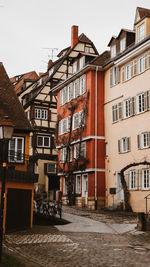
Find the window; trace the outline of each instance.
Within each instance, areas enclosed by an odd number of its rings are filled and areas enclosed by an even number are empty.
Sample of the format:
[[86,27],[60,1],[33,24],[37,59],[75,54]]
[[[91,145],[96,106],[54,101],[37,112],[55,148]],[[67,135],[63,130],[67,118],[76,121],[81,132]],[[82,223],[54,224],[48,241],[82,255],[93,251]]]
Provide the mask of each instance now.
[[150,133],[148,132],[144,132],[137,136],[138,140],[137,139],[138,143],[138,149],[142,149],[147,148],[149,147],[150,137]]
[[86,91],[86,75],[84,75],[80,77],[80,95],[84,94]]
[[128,80],[132,78],[133,74],[133,63],[132,62],[127,65],[126,66],[126,80]]
[[141,73],[145,71],[145,55],[144,55],[138,59],[138,73]]
[[42,147],[49,148],[50,146],[50,137],[46,136],[37,136],[37,145],[38,147]]
[[111,46],[111,58],[115,57],[116,55],[116,45],[112,45],[114,46]]
[[47,173],[56,173],[56,164],[54,163],[47,163]]
[[8,161],[10,162],[23,163],[24,161],[24,138],[22,137],[13,137],[12,140],[9,141],[9,146],[8,157]]
[[74,97],[74,90],[73,83],[72,83],[68,85],[68,101],[71,101]]
[[142,93],[138,95],[137,96],[137,113],[141,113],[145,111],[146,110],[145,103],[145,95],[146,94]]
[[90,53],[90,47],[85,46],[85,51],[86,53]]
[[41,109],[37,109],[36,107],[35,112],[35,119],[42,119],[47,120],[48,116],[48,110]]
[[129,152],[130,150],[130,138],[128,137],[124,137],[119,140],[118,141],[118,152],[121,153]]
[[76,73],[77,71],[77,61],[73,63],[73,73]]
[[131,109],[130,111],[131,105],[131,99],[126,99],[128,100],[124,100],[123,103],[123,118],[127,118],[130,117],[131,113]]
[[135,170],[131,170],[129,173],[129,189],[132,190],[136,189],[136,171]]
[[79,60],[79,69],[82,69],[84,67],[85,57],[82,56]]
[[[67,148],[65,147],[61,149],[60,152],[60,161],[63,163],[67,162],[65,161],[67,160],[69,162],[72,162],[72,147],[69,147],[69,151],[68,156],[67,155]],[[66,160],[66,156],[67,156],[67,158]]]
[[117,84],[118,84],[119,80],[119,70],[118,66],[115,66],[111,68],[110,71],[110,85],[111,87]]
[[149,177],[149,170],[147,167],[146,169],[142,169],[142,189],[145,190],[150,188]]
[[118,121],[119,117],[118,110],[118,104],[116,104],[112,106],[112,121],[114,122]]
[[81,175],[77,175],[76,178],[76,193],[79,194],[81,193]]
[[[84,157],[85,159],[86,155],[86,143],[84,142],[83,141],[80,145],[79,143],[74,145],[74,159],[78,159],[80,157]],[[79,149],[81,149],[80,151],[79,153]],[[80,146],[81,144],[81,148]]]
[[120,40],[120,52],[123,52],[125,50],[126,46],[126,38],[122,38],[124,39]]
[[138,27],[138,42],[143,40],[145,37],[145,24],[144,23],[142,24]]
[[79,96],[80,94],[79,80],[78,78],[77,80],[75,80],[73,84],[74,84],[74,96],[75,98]]
[[73,116],[73,130],[77,130],[75,129],[79,128],[79,113],[75,113]]

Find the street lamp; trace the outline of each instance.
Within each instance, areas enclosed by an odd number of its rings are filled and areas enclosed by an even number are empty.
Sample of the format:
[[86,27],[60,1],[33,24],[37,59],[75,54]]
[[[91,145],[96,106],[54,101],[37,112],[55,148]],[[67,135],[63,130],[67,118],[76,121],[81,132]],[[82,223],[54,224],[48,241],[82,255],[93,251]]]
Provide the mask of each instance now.
[[0,121],[0,144],[2,147],[2,160],[3,172],[1,186],[1,197],[0,216],[0,264],[1,262],[2,256],[2,252],[3,234],[3,213],[4,209],[5,191],[6,172],[6,170],[8,159],[8,143],[10,139],[12,139],[13,132],[14,128],[13,122],[9,120],[7,116],[5,116],[3,120]]

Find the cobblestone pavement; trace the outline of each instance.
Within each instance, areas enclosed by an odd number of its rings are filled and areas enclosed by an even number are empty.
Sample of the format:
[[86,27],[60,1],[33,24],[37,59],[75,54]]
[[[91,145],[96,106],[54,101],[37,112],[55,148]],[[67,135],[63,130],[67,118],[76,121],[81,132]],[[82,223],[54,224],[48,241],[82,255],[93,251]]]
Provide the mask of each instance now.
[[[150,254],[150,233],[139,232],[135,230],[124,234],[111,234],[89,233],[85,233],[65,232],[61,232],[52,226],[34,226],[32,230],[24,231],[11,234],[5,236],[5,248],[15,255],[19,255],[24,261],[27,267],[36,267],[40,266],[47,267],[56,267],[60,266],[67,267],[125,267],[145,267],[150,266],[149,262]],[[135,216],[127,216],[123,219],[118,215],[115,217],[113,213],[108,213],[104,214],[101,214],[101,219],[106,222],[108,220],[109,222],[116,223],[116,217],[120,218],[120,223],[135,223],[136,219]],[[65,207],[63,211],[74,214],[86,217],[85,214],[86,214],[96,220],[100,219],[99,213],[79,210],[71,208]]]

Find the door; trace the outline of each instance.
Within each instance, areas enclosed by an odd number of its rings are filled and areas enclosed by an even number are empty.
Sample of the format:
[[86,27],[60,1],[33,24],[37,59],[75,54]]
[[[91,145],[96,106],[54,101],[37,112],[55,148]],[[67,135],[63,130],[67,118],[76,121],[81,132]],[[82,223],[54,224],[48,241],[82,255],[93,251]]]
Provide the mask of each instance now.
[[15,230],[28,228],[30,227],[31,217],[31,202],[32,192],[31,190],[15,189],[9,188],[7,192],[7,201],[6,220],[6,232],[8,232],[15,231]]
[[82,196],[85,200],[85,205],[87,205],[88,195],[88,176],[89,175],[85,174],[83,175],[82,176]]
[[123,202],[124,198],[124,193],[121,182],[121,177],[119,171],[116,175],[116,198],[118,203],[121,202]]

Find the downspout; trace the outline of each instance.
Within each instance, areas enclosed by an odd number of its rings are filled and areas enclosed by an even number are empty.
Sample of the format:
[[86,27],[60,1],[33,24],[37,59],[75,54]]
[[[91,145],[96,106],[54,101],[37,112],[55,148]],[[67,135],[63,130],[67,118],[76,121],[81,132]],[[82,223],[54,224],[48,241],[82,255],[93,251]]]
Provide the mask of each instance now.
[[98,66],[96,66],[95,77],[95,209],[97,209],[97,78]]

